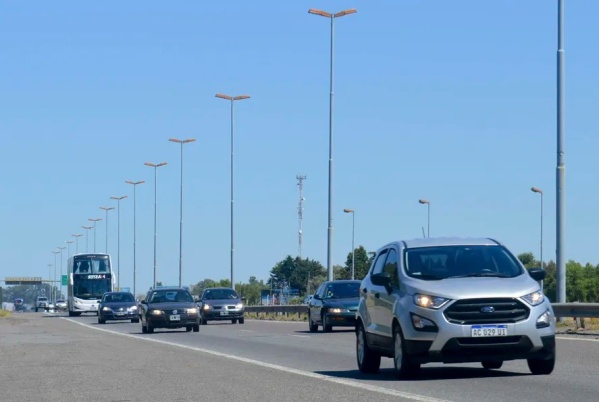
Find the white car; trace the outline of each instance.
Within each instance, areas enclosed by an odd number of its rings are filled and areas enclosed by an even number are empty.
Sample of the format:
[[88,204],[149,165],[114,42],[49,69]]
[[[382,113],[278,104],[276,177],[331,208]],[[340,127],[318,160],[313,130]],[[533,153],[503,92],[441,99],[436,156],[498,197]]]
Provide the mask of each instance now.
[[65,300],[57,300],[55,305],[57,310],[66,310],[67,308],[67,304]]

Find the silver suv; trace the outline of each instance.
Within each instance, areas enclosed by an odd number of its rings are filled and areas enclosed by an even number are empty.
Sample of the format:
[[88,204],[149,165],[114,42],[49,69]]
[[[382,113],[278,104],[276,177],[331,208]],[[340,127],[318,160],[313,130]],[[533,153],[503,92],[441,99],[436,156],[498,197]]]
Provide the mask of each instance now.
[[529,369],[534,374],[551,374],[555,363],[555,321],[552,307],[538,283],[546,277],[544,269],[525,269],[516,257],[503,245],[492,239],[426,238],[392,242],[379,249],[368,273],[361,284],[359,305],[356,320],[356,344],[357,362],[361,372],[372,373],[378,371],[382,356],[393,358],[396,374],[400,377],[417,373],[421,364],[432,362],[453,363],[480,362],[485,369],[499,369],[506,360],[527,359]]

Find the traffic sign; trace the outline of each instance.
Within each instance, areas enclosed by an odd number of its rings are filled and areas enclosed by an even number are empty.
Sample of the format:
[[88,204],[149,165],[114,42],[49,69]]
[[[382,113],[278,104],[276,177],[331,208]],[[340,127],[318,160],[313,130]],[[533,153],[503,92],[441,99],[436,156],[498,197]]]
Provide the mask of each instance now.
[[41,285],[42,283],[42,278],[40,277],[5,277],[5,284],[8,285]]
[[62,286],[67,286],[68,284],[68,276],[66,275],[62,275]]

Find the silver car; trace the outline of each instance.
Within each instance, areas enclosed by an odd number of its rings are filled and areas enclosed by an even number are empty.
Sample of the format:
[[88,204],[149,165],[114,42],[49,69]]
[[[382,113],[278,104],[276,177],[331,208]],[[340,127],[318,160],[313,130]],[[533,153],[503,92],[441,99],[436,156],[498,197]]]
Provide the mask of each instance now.
[[371,373],[378,371],[382,356],[393,358],[396,373],[399,377],[417,373],[422,364],[431,362],[454,363],[480,362],[485,369],[499,369],[506,360],[526,359],[532,374],[551,374],[555,363],[555,319],[550,301],[545,297],[539,283],[545,276],[545,271],[541,268],[526,270],[516,257],[502,244],[492,239],[427,238],[392,242],[378,250],[368,273],[362,282],[360,292],[361,297],[356,318],[356,350],[358,367],[363,372]]

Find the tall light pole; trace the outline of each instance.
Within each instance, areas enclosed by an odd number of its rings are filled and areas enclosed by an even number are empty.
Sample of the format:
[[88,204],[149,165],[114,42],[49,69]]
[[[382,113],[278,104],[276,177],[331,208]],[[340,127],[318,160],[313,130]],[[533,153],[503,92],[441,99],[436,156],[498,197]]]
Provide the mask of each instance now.
[[327,277],[329,281],[333,279],[333,217],[333,208],[332,204],[333,192],[333,130],[333,105],[334,93],[333,89],[334,85],[333,75],[334,67],[334,19],[357,12],[357,9],[350,9],[334,13],[329,13],[321,10],[313,9],[307,10],[311,14],[318,15],[330,19],[330,27],[331,31],[330,38],[330,92],[329,123],[329,166],[328,189],[328,226],[327,249]]
[[75,254],[79,253],[78,252],[78,241],[79,237],[84,236],[81,234],[72,234],[71,236],[75,237],[76,241],[76,249]]
[[54,279],[53,281],[54,285],[52,289],[52,298],[54,303],[55,303],[56,297],[56,278],[57,270],[56,272],[57,258],[57,254],[61,252],[53,250],[52,253],[53,253],[55,257],[54,270]]
[[541,268],[544,268],[543,263],[543,192],[541,189],[536,187],[532,187],[531,190],[532,192],[540,194],[540,256]]
[[180,230],[179,253],[179,286],[182,286],[182,266],[183,262],[182,251],[183,224],[183,145],[187,143],[193,142],[196,140],[193,138],[182,140],[174,138],[170,138],[169,141],[181,144],[180,145],[180,150],[181,154],[180,158],[181,162],[180,199]]
[[346,213],[351,213],[352,215],[352,260],[351,275],[351,279],[354,280],[355,278],[355,248],[354,244],[355,226],[355,211],[352,209],[344,209],[343,211]]
[[558,39],[557,62],[557,154],[556,181],[556,257],[557,289],[557,302],[562,303],[566,302],[566,271],[564,246],[565,240],[565,162],[564,154],[565,128],[565,80],[564,71],[565,65],[564,42],[564,0],[558,0]]
[[120,281],[120,225],[120,201],[126,198],[127,198],[126,194],[125,196],[111,196],[110,198],[117,201],[117,266],[117,274],[118,278],[117,280],[117,284],[119,291],[121,290]]
[[70,249],[70,245],[76,241],[70,240],[64,242],[67,244],[67,259],[71,256]]
[[156,164],[147,162],[143,164],[145,165],[154,168],[154,263],[153,282],[153,286],[156,286],[157,264],[156,254],[157,234],[157,170],[159,167],[167,165],[167,162],[163,162]]
[[145,181],[133,181],[127,180],[126,183],[133,185],[133,244],[133,295],[136,296],[136,189],[137,185],[145,183]]
[[234,273],[234,102],[240,100],[249,99],[250,95],[245,95],[231,96],[223,94],[216,94],[215,97],[230,101],[230,106],[231,110],[230,117],[231,121],[230,125],[231,131],[231,139],[230,143],[231,151],[231,156],[230,165],[231,163],[230,173],[231,177],[230,182],[231,203],[230,208],[230,273],[231,287],[235,290]]
[[86,230],[86,253],[88,253],[88,238],[89,230],[93,228],[95,226],[82,226],[82,228]]
[[108,254],[108,211],[115,209],[114,207],[98,207],[101,209],[105,211],[106,213],[106,218],[105,223],[106,221],[105,228],[106,242],[105,249],[105,253]]
[[[51,276],[51,267],[54,265],[49,263],[48,265],[47,263],[48,269],[48,280],[49,286],[52,286],[51,285],[52,281]],[[51,287],[49,289],[48,295],[47,296],[51,299],[52,292]]]
[[94,236],[94,253],[96,253],[96,222],[103,220],[100,218],[89,218],[88,220],[92,222],[93,222]]
[[419,203],[422,204],[426,204],[427,206],[427,237],[430,237],[430,201],[429,201],[425,199],[419,199]]
[[60,285],[59,292],[59,296],[61,296],[62,292],[62,281],[63,263],[63,250],[67,248],[63,246],[61,247],[57,247],[60,251],[60,279],[59,283]]

